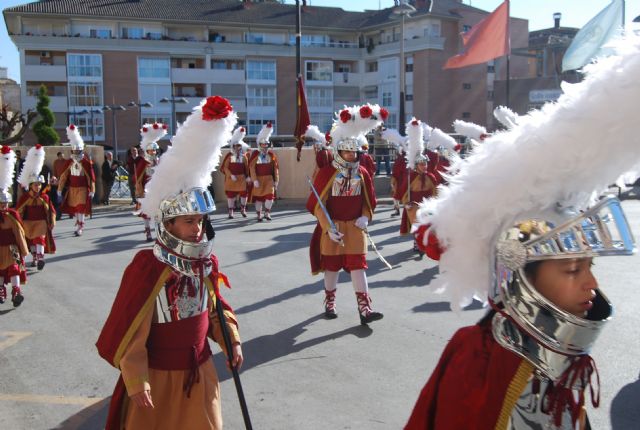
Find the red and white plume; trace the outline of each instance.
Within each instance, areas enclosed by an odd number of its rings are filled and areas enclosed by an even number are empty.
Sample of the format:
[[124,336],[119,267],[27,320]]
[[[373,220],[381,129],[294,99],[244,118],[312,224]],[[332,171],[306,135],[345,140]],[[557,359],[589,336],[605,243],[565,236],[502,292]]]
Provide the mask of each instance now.
[[345,139],[349,138],[354,139],[361,135],[365,135],[382,124],[388,116],[388,112],[383,108],[376,104],[366,104],[359,106],[344,107],[341,111],[336,114],[337,118],[335,119],[330,133],[331,139],[334,145]]
[[427,148],[430,150],[434,151],[440,148],[443,148],[449,151],[455,151],[457,144],[456,140],[452,137],[438,128],[433,128],[431,134]]
[[512,128],[518,124],[519,115],[514,112],[506,106],[499,106],[494,109],[493,114],[496,119],[505,127],[508,129]]
[[383,139],[395,146],[397,151],[406,151],[407,145],[407,138],[401,135],[397,129],[384,129],[381,134],[382,139]]
[[162,156],[162,162],[158,164],[152,177],[146,186],[145,196],[142,200],[141,212],[146,214],[153,218],[160,215],[159,208],[161,202],[180,193],[196,187],[205,188],[211,183],[211,172],[215,170],[219,162],[222,147],[228,142],[238,117],[226,99],[218,96],[213,96],[205,99],[197,106],[193,110],[171,140],[172,144]]
[[66,133],[69,141],[73,150],[84,150],[84,145],[85,147],[84,141],[80,134],[78,128],[74,124],[70,124],[66,129]]
[[141,130],[141,143],[140,143],[142,151],[146,151],[149,145],[157,144],[157,141],[164,137],[167,133],[168,128],[166,124],[159,123],[155,123],[151,124],[147,123],[148,124],[144,124]]
[[437,197],[422,203],[418,213],[417,224],[425,226],[429,223],[444,250],[439,263],[440,273],[435,283],[447,291],[455,308],[468,305],[474,296],[486,298],[494,280],[495,242],[499,234],[519,221],[533,219],[558,220],[557,205],[583,210],[592,202],[593,195],[607,189],[620,174],[633,168],[640,158],[640,146],[637,142],[637,102],[640,98],[640,36],[630,35],[611,44],[615,54],[583,68],[586,77],[581,83],[562,85],[564,94],[556,101],[522,116],[513,128],[488,137],[485,145],[478,145],[471,155],[462,161],[459,172],[449,179],[449,186],[440,189]]
[[43,145],[38,144],[29,149],[22,169],[17,180],[24,189],[28,189],[30,184],[31,183],[39,181],[40,173],[43,167],[45,159],[45,151]]
[[453,127],[456,133],[460,134],[471,139],[478,141],[484,140],[488,136],[486,128],[477,124],[471,122],[467,122],[462,120],[455,120],[453,123]]
[[258,145],[261,143],[268,143],[270,142],[270,138],[273,132],[273,127],[271,122],[268,122],[268,123],[264,125],[256,137],[256,141]]
[[237,145],[237,144],[241,145],[243,150],[249,149],[249,145],[243,140],[246,135],[246,128],[243,126],[239,126],[241,127],[238,127],[234,130],[230,139],[229,144],[231,146]]
[[318,126],[316,125],[309,125],[307,128],[306,132],[304,134],[305,136],[311,139],[315,142],[320,142],[324,147],[327,143],[327,142],[325,134],[320,131]]

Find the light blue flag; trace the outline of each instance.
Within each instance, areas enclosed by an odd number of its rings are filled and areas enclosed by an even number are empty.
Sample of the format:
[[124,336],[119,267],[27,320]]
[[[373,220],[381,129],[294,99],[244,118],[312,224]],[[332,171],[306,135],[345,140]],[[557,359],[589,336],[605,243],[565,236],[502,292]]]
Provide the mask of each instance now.
[[598,56],[606,55],[608,50],[602,47],[614,36],[619,34],[622,25],[623,5],[623,0],[613,0],[611,4],[609,5],[588,22],[583,28],[579,30],[565,54],[562,63],[562,71],[578,69],[589,63],[593,59]]

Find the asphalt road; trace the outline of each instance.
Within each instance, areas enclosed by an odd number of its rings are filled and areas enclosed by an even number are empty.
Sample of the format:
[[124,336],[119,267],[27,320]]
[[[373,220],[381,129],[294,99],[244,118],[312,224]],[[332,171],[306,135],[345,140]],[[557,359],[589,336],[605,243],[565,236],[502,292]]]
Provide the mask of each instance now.
[[[323,319],[322,277],[309,274],[308,244],[315,221],[299,204],[277,203],[272,222],[255,223],[255,218],[227,220],[224,208],[216,216],[216,254],[233,287],[225,295],[238,314],[245,358],[241,376],[255,429],[402,429],[420,390],[455,329],[475,322],[486,312],[478,302],[459,314],[451,311],[446,298],[433,292],[428,285],[438,271],[431,261],[415,259],[409,239],[398,237],[398,218],[390,218],[391,207],[380,206],[370,230],[381,251],[395,268],[388,271],[370,251],[368,273],[374,308],[386,314],[383,320],[366,327],[359,324],[355,298],[348,276],[341,274],[337,297],[339,318],[331,321]],[[94,345],[117,290],[123,270],[137,250],[146,248],[141,221],[133,215],[127,210],[101,212],[88,221],[84,236],[75,239],[72,220],[62,220],[56,229],[58,253],[48,257],[44,271],[32,274],[25,289],[26,300],[20,308],[13,309],[10,302],[0,306],[0,429],[100,429],[104,424],[108,400],[119,373],[98,357]],[[640,343],[638,339],[640,292],[637,269],[640,256],[599,258],[594,269],[603,289],[616,306],[615,318],[601,335],[594,352],[602,384],[600,409],[589,411],[593,429],[633,429],[640,420],[640,388],[639,373]],[[222,379],[223,415],[227,429],[244,429],[232,379],[223,364],[219,351],[214,345],[216,366]],[[640,237],[640,203],[631,199],[623,203],[635,233]]]

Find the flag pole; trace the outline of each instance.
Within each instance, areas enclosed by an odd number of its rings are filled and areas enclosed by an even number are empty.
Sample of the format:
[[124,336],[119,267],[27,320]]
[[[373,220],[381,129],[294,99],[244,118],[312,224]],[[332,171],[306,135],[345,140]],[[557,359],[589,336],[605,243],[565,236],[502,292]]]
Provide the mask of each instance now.
[[510,55],[507,55],[506,58],[506,107],[510,107]]

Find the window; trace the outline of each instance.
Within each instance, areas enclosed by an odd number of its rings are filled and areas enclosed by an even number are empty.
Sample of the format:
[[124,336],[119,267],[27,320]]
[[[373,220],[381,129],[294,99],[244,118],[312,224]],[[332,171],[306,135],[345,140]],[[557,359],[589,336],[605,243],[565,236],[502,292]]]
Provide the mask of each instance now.
[[102,77],[101,55],[97,54],[68,54],[68,76],[75,77]]
[[263,128],[261,127],[269,122],[273,123],[272,124],[274,129],[274,135],[275,133],[275,127],[276,125],[274,120],[272,119],[249,119],[248,123],[248,127],[247,134],[251,135],[255,135],[259,133],[259,131]]
[[68,82],[69,94],[69,106],[102,106],[102,84],[93,82]]
[[385,106],[389,106],[393,105],[393,100],[392,93],[389,91],[383,91],[382,96],[382,105]]
[[472,26],[470,25],[465,24],[464,26],[463,24],[463,33],[465,33],[471,30]]
[[471,83],[463,83],[463,90],[470,90],[471,88]]
[[90,37],[95,38],[107,39],[111,38],[111,29],[90,29]]
[[91,114],[79,115],[70,114],[74,125],[78,128],[81,135],[87,144],[92,140],[92,130],[95,134],[95,138],[100,140],[104,139],[104,114],[96,113],[93,114],[93,128],[91,125]]
[[307,89],[307,96],[308,106],[312,108],[315,107],[332,108],[333,104],[333,88],[315,88],[311,87]]
[[162,38],[162,33],[158,31],[154,31],[156,32],[148,32],[146,33],[146,37],[147,39],[156,40],[161,40]]
[[311,112],[310,115],[312,124],[316,124],[321,131],[329,131],[333,123],[333,113],[315,113]]
[[462,118],[465,119],[470,119],[471,117],[471,113],[469,112],[463,112],[462,114]]
[[138,78],[169,78],[170,68],[170,62],[168,58],[138,58]]
[[413,99],[413,85],[406,85],[405,98],[406,101],[412,101]]
[[171,98],[171,88],[170,84],[152,84],[144,83],[139,85],[139,90],[140,100],[148,101],[155,106],[160,106],[165,105],[170,109],[170,103],[164,103],[161,105],[159,105],[159,101],[163,98]]
[[406,57],[405,64],[405,72],[409,73],[412,72],[413,72],[413,56],[408,56],[410,57]]
[[255,107],[262,107],[266,106],[275,107],[276,105],[276,100],[275,87],[256,87],[252,86],[248,87],[247,102],[248,106]]
[[387,119],[387,121],[385,121],[385,127],[390,128],[396,128],[398,127],[397,123],[398,123],[397,117],[398,119],[398,114],[396,113],[389,113],[389,115]]
[[377,61],[373,61],[371,62],[367,62],[366,65],[366,71],[369,73],[378,71],[378,63]]
[[[324,35],[313,35],[303,34],[301,37],[301,46],[328,46],[328,36]],[[296,39],[295,35],[290,35],[289,40],[289,45],[296,45]]]
[[487,72],[490,73],[495,73],[495,65],[488,65],[487,68]]
[[336,67],[336,71],[339,73],[351,73],[351,66],[350,64],[338,63]]
[[333,78],[332,73],[333,67],[332,62],[328,61],[308,61],[305,63],[306,77],[306,81],[332,81]]
[[364,92],[364,96],[365,100],[369,101],[369,102],[377,100],[378,96],[378,87],[373,86],[375,87],[365,87]]
[[494,91],[492,90],[488,90],[487,95],[488,100],[493,100],[494,98]]
[[262,33],[254,33],[248,32],[246,33],[245,34],[245,43],[248,43],[261,44],[265,42],[264,34]]
[[266,80],[270,80],[275,81],[276,77],[276,65],[275,61],[256,61],[248,60],[247,63],[247,79]]
[[134,27],[125,27],[123,28],[122,29],[122,37],[128,39],[142,39],[144,34],[143,30],[142,28]]
[[240,60],[211,59],[211,69],[220,70],[244,70],[244,61]]

